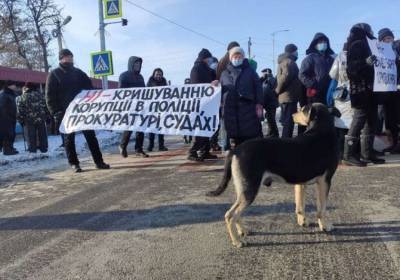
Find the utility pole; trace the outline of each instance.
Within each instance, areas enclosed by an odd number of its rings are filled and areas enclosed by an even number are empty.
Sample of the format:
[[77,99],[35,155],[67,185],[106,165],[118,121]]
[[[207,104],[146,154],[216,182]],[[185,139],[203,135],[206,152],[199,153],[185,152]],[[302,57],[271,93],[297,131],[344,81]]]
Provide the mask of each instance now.
[[250,60],[251,56],[251,45],[252,47],[251,37],[249,37],[248,44],[248,57]]
[[[100,47],[101,51],[105,51],[106,50],[105,39],[105,28],[104,17],[103,4],[103,0],[100,0],[98,1],[99,5],[99,25],[100,43]],[[108,88],[108,80],[107,76],[103,76],[102,79],[102,86],[103,90],[107,90]]]
[[273,55],[272,53],[273,59],[273,73],[274,75],[276,70],[275,53],[275,35],[278,33],[291,31],[286,29],[287,30],[283,30],[273,31],[275,32],[271,33],[272,39],[272,49]]

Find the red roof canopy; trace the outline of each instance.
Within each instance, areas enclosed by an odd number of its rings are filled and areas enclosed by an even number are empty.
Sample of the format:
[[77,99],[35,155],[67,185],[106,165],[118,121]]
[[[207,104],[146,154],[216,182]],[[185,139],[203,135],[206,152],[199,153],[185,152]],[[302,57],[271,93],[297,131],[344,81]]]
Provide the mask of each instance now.
[[[30,82],[38,84],[45,84],[48,74],[44,72],[30,70],[28,69],[23,69],[6,67],[0,66],[0,81],[4,81],[7,80],[24,83],[29,81]],[[102,83],[100,79],[95,79],[91,78],[93,86],[97,88],[102,88]],[[118,82],[112,81],[108,81],[109,89],[118,88]]]

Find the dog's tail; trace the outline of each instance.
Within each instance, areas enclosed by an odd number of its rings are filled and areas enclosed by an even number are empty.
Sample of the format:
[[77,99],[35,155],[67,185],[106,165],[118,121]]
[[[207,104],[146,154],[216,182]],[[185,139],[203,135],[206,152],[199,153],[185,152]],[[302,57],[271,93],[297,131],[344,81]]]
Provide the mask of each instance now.
[[208,192],[206,195],[209,196],[218,196],[222,194],[226,189],[232,177],[232,172],[231,168],[232,160],[234,153],[231,149],[228,154],[225,161],[224,171],[223,178],[217,189],[213,191]]

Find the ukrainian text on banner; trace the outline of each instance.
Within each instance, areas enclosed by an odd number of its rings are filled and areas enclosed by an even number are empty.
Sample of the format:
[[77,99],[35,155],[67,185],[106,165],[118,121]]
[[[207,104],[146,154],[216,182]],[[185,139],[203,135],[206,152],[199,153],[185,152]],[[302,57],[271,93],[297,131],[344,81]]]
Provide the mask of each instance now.
[[375,55],[377,59],[374,66],[375,71],[374,88],[374,92],[393,92],[397,91],[397,78],[396,55],[391,44],[368,39],[369,46],[373,55]]
[[83,91],[72,101],[67,109],[60,128],[61,133],[70,133],[83,130],[127,130],[169,135],[186,135],[210,137],[216,132],[219,124],[219,111],[221,96],[221,88],[212,86],[208,84],[194,84],[192,85],[137,88],[124,89]]

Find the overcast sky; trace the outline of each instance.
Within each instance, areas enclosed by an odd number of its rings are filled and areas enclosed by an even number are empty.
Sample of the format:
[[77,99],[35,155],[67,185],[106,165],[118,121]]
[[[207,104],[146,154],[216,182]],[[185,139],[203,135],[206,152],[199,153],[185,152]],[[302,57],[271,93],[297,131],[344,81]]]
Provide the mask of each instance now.
[[[113,52],[114,68],[115,75],[110,78],[117,81],[120,73],[126,70],[129,56],[140,56],[144,59],[142,74],[147,82],[154,68],[161,67],[164,71],[165,77],[175,84],[182,84],[184,79],[189,76],[190,70],[201,48],[208,48],[218,59],[224,55],[227,43],[233,40],[238,41],[247,52],[247,41],[249,36],[253,39],[252,53],[258,63],[258,70],[267,67],[272,67],[272,40],[271,33],[277,30],[290,29],[290,31],[276,34],[276,56],[283,51],[284,46],[289,43],[294,43],[299,46],[299,53],[302,55],[316,32],[324,32],[331,40],[332,47],[336,52],[340,50],[352,25],[359,22],[368,22],[376,34],[380,28],[387,27],[395,30],[395,35],[400,35],[400,23],[399,18],[400,0],[360,1],[338,0],[325,1],[311,0],[304,1],[284,0],[254,0],[250,1],[230,0],[151,0],[129,0],[152,11],[208,36],[224,44],[220,44],[187,31],[146,12],[123,0],[123,14],[129,21],[128,26],[123,27],[119,24],[107,26],[106,47]],[[72,15],[72,20],[64,29],[65,45],[73,51],[77,66],[89,74],[90,66],[90,53],[99,50],[98,21],[98,0],[54,0],[64,8],[63,15]],[[52,62],[57,65],[56,55]],[[54,41],[54,52],[58,50]]]

